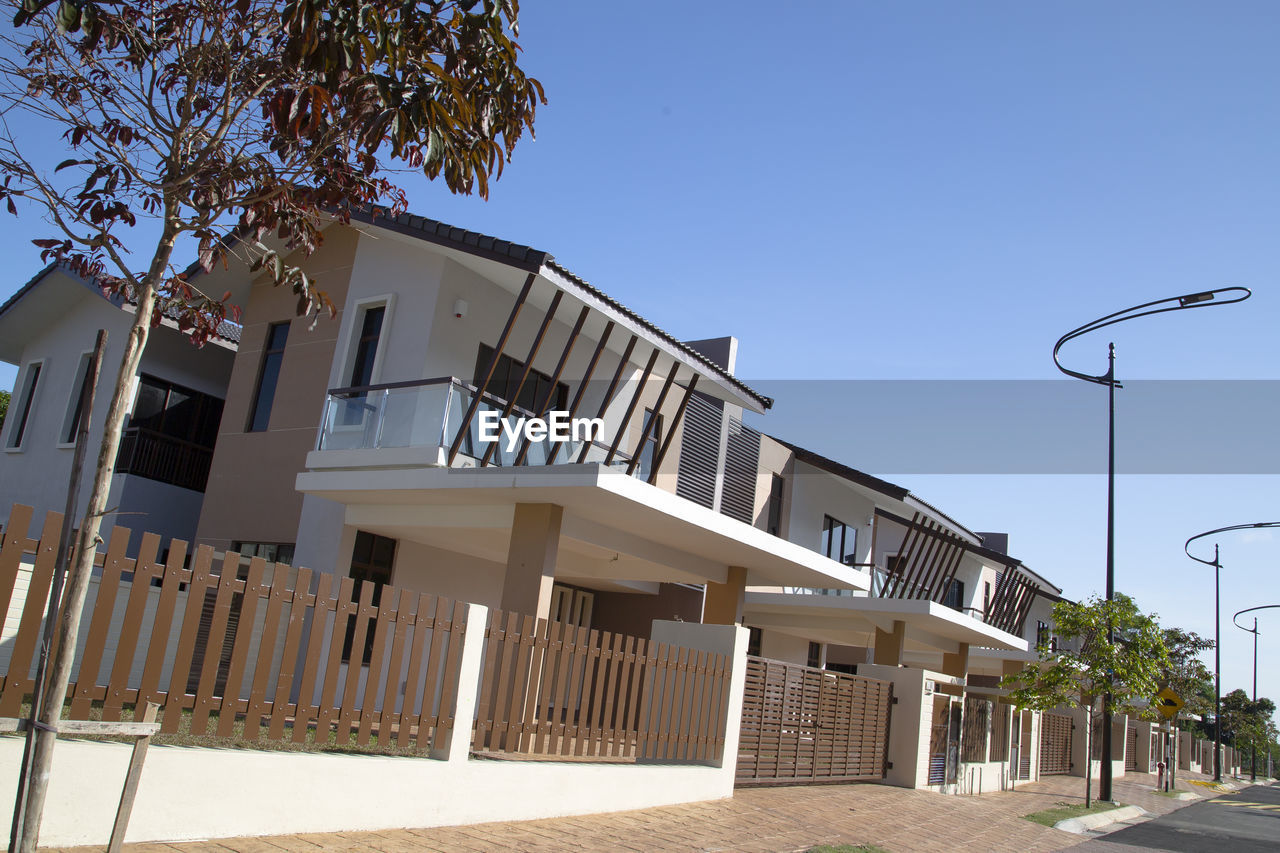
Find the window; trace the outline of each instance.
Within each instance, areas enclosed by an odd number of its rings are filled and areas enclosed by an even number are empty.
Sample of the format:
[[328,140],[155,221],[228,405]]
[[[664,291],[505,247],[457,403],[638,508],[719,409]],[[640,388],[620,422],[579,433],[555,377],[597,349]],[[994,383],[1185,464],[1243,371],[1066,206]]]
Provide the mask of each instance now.
[[256,388],[246,431],[250,432],[267,430],[290,326],[289,321],[269,325]]
[[781,536],[782,504],[783,500],[784,478],[774,473],[772,477],[767,516],[767,532],[775,536]]
[[[637,449],[640,459],[637,470],[640,480],[647,480],[653,468],[661,442],[661,438],[663,430],[663,417],[659,414],[655,414],[653,410],[646,407],[640,434],[644,435],[644,430],[649,429],[649,433],[642,447]],[[656,422],[650,430],[649,423],[656,418]]]
[[747,654],[753,656],[760,656],[762,644],[762,629],[758,627],[749,627],[749,637],[748,641]]
[[990,614],[991,594],[991,582],[984,582],[984,601],[983,610],[984,614]]
[[[359,601],[365,583],[373,584],[371,604],[379,607],[382,587],[390,582],[397,543],[394,539],[358,530],[355,538],[349,576],[355,580],[352,591],[353,601]],[[341,661],[349,663],[354,640],[357,616],[353,615],[348,620]],[[367,666],[371,661],[376,620],[369,620],[361,662]]]
[[944,605],[961,612],[964,608],[963,602],[964,598],[964,585],[962,581],[953,579],[950,584],[946,592],[943,602]]
[[80,359],[68,404],[68,411],[65,419],[59,441],[64,444],[73,444],[76,438],[76,433],[79,427],[82,411],[84,390],[89,378],[89,367],[93,353],[83,353]]
[[373,373],[386,309],[385,305],[369,306],[364,311],[360,327],[359,336],[355,346],[353,364],[349,382],[351,387],[359,387],[372,384]]
[[1037,620],[1036,627],[1036,647],[1040,648],[1044,647],[1050,643],[1049,626],[1043,621]]
[[807,661],[807,666],[813,668],[819,668],[822,664],[822,644],[810,641],[808,644]]
[[28,366],[27,372],[19,398],[18,412],[15,424],[11,429],[8,444],[8,448],[17,448],[21,446],[24,437],[43,363],[39,362],[34,362]]
[[832,559],[842,563],[850,563],[854,557],[856,538],[856,529],[828,515],[824,515],[820,552]]
[[[507,403],[515,394],[526,364],[503,353],[499,358],[487,389],[488,393]],[[550,375],[531,369],[515,401],[515,405],[527,411],[535,412],[539,404],[543,402],[552,384]],[[474,383],[478,388],[483,382],[485,374],[494,355],[494,348],[481,343],[478,350]],[[552,410],[567,410],[568,386],[562,382],[557,382],[549,403]]]
[[259,543],[234,541],[231,549],[247,557],[260,557],[269,562],[277,562],[292,565],[294,560],[295,543]]

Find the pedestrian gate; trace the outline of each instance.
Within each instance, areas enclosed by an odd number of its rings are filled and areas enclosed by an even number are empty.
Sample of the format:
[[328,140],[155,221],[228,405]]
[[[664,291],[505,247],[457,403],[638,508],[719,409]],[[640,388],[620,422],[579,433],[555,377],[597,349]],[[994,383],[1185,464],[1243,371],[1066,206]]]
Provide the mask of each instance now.
[[1070,716],[1051,713],[1043,713],[1041,723],[1040,757],[1039,762],[1041,775],[1064,775],[1069,773],[1071,768],[1072,733],[1074,726]]
[[748,656],[736,778],[737,785],[882,779],[885,775],[892,689],[889,682]]
[[1131,724],[1127,726],[1126,737],[1126,742],[1124,764],[1126,772],[1136,772],[1137,768],[1137,755],[1138,733],[1136,725]]

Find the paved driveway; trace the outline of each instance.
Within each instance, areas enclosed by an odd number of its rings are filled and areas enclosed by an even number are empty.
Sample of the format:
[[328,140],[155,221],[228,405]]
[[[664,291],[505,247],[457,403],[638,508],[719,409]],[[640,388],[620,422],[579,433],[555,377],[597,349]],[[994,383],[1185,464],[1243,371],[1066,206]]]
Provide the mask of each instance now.
[[[949,853],[956,850],[1027,852],[1060,850],[1080,843],[1082,838],[1023,820],[1022,815],[1083,799],[1083,779],[1052,776],[1042,782],[1022,785],[1018,790],[974,797],[943,795],[870,784],[784,787],[742,789],[730,800],[572,818],[440,828],[281,836],[170,844],[127,844],[128,853],[319,853],[323,851],[376,850],[388,853],[502,851],[728,851],[784,853],[826,844],[875,844],[897,853]],[[1115,782],[1116,798],[1160,814],[1185,804],[1153,794],[1154,778],[1139,773]]]

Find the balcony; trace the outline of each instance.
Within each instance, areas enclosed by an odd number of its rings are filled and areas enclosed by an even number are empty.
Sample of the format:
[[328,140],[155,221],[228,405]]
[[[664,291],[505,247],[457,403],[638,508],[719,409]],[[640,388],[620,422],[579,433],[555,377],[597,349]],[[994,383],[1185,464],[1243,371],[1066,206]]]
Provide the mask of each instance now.
[[133,475],[200,492],[206,488],[213,452],[211,448],[141,427],[131,427],[123,430],[115,467],[116,473]]
[[[474,386],[453,377],[439,378],[332,390],[328,393],[317,446],[317,451],[355,451],[406,448],[438,449],[433,465],[447,466],[448,450],[458,435],[478,390]],[[499,397],[485,393],[480,402],[458,448],[462,467],[495,466],[500,467],[562,465],[580,463],[602,463],[646,481],[651,473],[652,454],[646,452],[633,467],[631,455],[599,440],[525,441],[522,436],[513,441],[499,425],[497,441],[485,441],[480,434],[487,414],[514,430],[521,421],[538,417],[532,412],[509,404]]]

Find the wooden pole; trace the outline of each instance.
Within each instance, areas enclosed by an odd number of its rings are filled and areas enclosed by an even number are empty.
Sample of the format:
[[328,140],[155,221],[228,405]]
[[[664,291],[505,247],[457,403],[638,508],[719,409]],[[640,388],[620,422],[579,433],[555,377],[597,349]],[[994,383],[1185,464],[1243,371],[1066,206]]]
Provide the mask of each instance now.
[[[41,645],[33,688],[31,710],[27,727],[11,830],[10,849],[17,850],[25,817],[37,730],[36,722],[43,710],[43,693],[68,561],[71,550],[70,543],[94,400],[107,338],[107,330],[100,329],[97,333],[94,350],[81,386],[80,411],[67,494],[51,591],[47,605]],[[55,720],[62,715],[59,707]]]
[[[148,734],[135,741],[118,809],[108,847],[108,853],[117,853],[121,850],[134,803],[146,754],[152,736]],[[156,702],[148,702],[140,722],[147,724],[154,723],[159,706]]]

